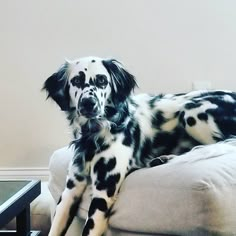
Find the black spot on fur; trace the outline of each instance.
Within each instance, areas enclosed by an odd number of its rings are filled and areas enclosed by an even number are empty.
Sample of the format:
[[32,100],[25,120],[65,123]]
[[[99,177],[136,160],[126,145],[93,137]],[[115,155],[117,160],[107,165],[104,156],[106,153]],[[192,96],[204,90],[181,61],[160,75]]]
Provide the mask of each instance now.
[[[90,119],[82,126],[81,127],[81,134],[79,138],[71,142],[71,145],[74,145],[76,153],[76,157],[78,156],[79,161],[81,159],[83,160],[85,157],[85,161],[90,161],[93,159],[94,155],[104,151],[109,148],[110,144],[105,142],[104,138],[102,137],[97,137],[99,136],[99,132],[104,128],[100,120],[98,119]],[[79,166],[82,163],[78,163]],[[79,157],[82,156],[82,158]]]
[[98,180],[96,184],[97,191],[98,190],[107,190],[107,193],[108,197],[112,197],[114,194],[116,190],[116,185],[119,181],[120,179],[120,175],[119,173],[117,174],[111,175],[106,178]]
[[87,71],[87,68],[85,68],[85,71]]
[[144,159],[147,158],[148,158],[152,148],[152,143],[150,139],[146,137],[143,143],[141,148],[141,152],[140,157],[141,157],[141,161],[144,162]]
[[[120,133],[122,129],[123,132],[124,128],[124,123],[122,122],[125,122],[127,117],[130,116],[130,115],[127,102],[125,102],[121,103],[115,104],[115,106],[107,106],[105,107],[106,111],[107,118],[115,124],[112,128],[114,128],[110,131],[114,134],[115,132],[116,134],[118,130]],[[117,129],[115,128],[116,126],[117,128]]]
[[[236,127],[234,118],[236,117],[236,110],[231,110],[231,112],[227,111],[227,112],[223,109],[225,108],[218,108],[216,109],[208,109],[206,112],[209,114],[213,117],[214,117],[214,120],[222,133],[225,139],[229,138],[236,135]],[[217,141],[219,141],[218,139]]]
[[80,77],[85,80],[86,75],[85,74],[83,71],[80,71],[79,74]]
[[137,123],[134,127],[133,135],[134,141],[134,150],[133,155],[135,158],[140,147],[140,144],[141,132],[139,124]]
[[85,83],[83,89],[87,87],[90,87],[89,83]]
[[184,118],[185,117],[185,113],[183,110],[180,114],[179,119],[180,122],[183,126],[184,128],[186,126],[186,122]]
[[89,80],[89,84],[91,85],[95,85],[94,81],[91,77]]
[[78,91],[75,91],[75,97],[77,97],[77,95]]
[[98,179],[103,180],[105,179],[107,173],[111,171],[115,168],[116,164],[116,158],[114,157],[108,160],[107,164],[104,157],[100,158],[97,162],[94,167],[94,173],[97,173],[98,177]]
[[90,62],[95,63],[96,61],[94,59]]
[[131,120],[128,124],[124,131],[124,138],[122,142],[123,145],[124,143],[124,145],[129,147],[130,146],[132,145],[132,140],[133,142],[132,138],[132,134],[131,131],[133,127],[133,121]]
[[110,144],[105,142],[104,139],[105,138],[99,137],[96,142],[98,147],[97,152],[95,153],[99,153],[106,150],[110,147]]
[[[236,93],[229,93],[222,91],[214,91],[216,92],[212,92],[211,96],[208,94],[207,100],[216,105],[216,108],[211,108],[206,110],[206,113],[211,115],[221,132],[222,132],[224,139],[231,138],[231,137],[236,135],[236,127],[235,123],[236,111]],[[235,102],[230,102],[226,100],[225,99],[225,95],[229,95]]]
[[115,107],[107,106],[105,107],[106,113],[106,115],[108,119],[112,118],[116,113],[117,115],[117,109]]
[[[88,137],[82,135],[80,138],[75,140],[71,142],[71,145],[74,145],[75,149],[75,159],[77,163],[77,166],[81,166],[83,163],[85,157],[85,161],[91,161],[95,154],[97,150],[97,147],[94,140],[90,139],[88,139]],[[88,147],[90,148],[87,148]]]
[[177,128],[171,132],[164,131],[162,132],[158,132],[154,138],[153,142],[152,151],[154,151],[154,158],[161,155],[166,155],[173,154],[173,150],[177,147],[179,141],[185,133],[184,129],[179,127],[180,128]]
[[89,218],[86,223],[82,233],[82,236],[88,236],[91,229],[93,229],[95,224],[94,223],[93,219]]
[[96,187],[98,190],[106,190],[107,192],[108,197],[110,197],[114,195],[116,188],[116,184],[119,182],[120,178],[120,174],[109,174],[109,172],[113,170],[115,168],[116,164],[116,159],[115,157],[111,159],[106,163],[104,158],[102,158],[95,164],[94,169],[94,173],[97,174],[97,178]]
[[85,155],[83,153],[79,153],[77,152],[79,151],[75,152],[75,157],[73,161],[73,165],[78,168],[79,172],[80,172],[84,171],[85,165]]
[[116,185],[119,181],[121,176],[120,176],[119,172],[118,174],[111,175],[107,178],[106,182],[107,188],[107,193],[108,197],[110,197],[114,196],[114,194],[116,190]]
[[75,187],[75,185],[73,181],[74,180],[69,179],[67,182],[66,187],[69,189],[71,189]]
[[205,113],[199,113],[197,116],[199,120],[206,121],[208,120],[208,115]]
[[186,120],[188,125],[190,126],[194,126],[196,123],[196,122],[195,118],[190,116],[191,117],[186,118],[188,119]]
[[174,113],[174,118],[178,117],[180,113],[180,111],[178,111]]
[[149,105],[151,109],[155,108],[156,106],[157,101],[158,101],[164,96],[161,94],[157,96],[152,96],[154,97],[149,100]]
[[152,121],[152,128],[154,128],[159,129],[162,124],[166,121],[165,117],[163,116],[163,112],[161,111],[157,111],[155,115],[153,116]]
[[105,213],[108,209],[107,204],[105,200],[101,198],[93,198],[89,208],[88,217],[90,217],[97,211],[95,210],[99,210]]
[[85,180],[85,177],[81,175],[77,174],[75,174],[75,177],[77,181],[81,182]]
[[192,109],[200,107],[202,104],[201,103],[191,102],[189,104],[188,102],[185,106],[185,108],[189,110]]
[[86,162],[87,161],[91,161],[93,158],[96,152],[95,150],[98,148],[96,147],[95,143],[90,141],[91,142],[87,142],[87,146],[88,144],[87,148],[89,146],[89,148],[87,149],[91,149],[91,150],[87,150],[85,153]]
[[100,147],[99,153],[100,152],[107,150],[110,146],[109,144],[103,143]]

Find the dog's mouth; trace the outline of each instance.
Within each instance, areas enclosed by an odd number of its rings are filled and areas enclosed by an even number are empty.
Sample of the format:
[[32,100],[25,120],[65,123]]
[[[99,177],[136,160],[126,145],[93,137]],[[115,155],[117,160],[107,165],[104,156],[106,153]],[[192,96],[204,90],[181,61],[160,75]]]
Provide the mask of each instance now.
[[95,117],[99,116],[99,111],[98,113],[97,109],[92,111],[88,111],[85,109],[80,109],[79,111],[79,115],[85,116],[85,117],[90,119],[91,118],[95,118]]

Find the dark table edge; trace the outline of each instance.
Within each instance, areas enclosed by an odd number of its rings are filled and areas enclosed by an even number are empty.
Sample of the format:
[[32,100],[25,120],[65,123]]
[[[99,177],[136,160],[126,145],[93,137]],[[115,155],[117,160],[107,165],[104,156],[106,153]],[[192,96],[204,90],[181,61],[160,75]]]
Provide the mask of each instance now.
[[[4,227],[11,220],[15,217],[25,208],[38,196],[40,195],[41,191],[41,181],[39,180],[13,180],[15,181],[29,181],[29,183],[4,203],[1,205],[0,214],[1,214],[0,221],[0,228]],[[1,180],[4,181],[8,181],[6,180]],[[13,181],[12,180],[8,180],[11,181]]]
[[[13,231],[8,231],[0,230],[0,236],[19,236],[16,231],[12,230]],[[28,236],[36,236],[40,235],[40,231],[30,231],[30,235]]]

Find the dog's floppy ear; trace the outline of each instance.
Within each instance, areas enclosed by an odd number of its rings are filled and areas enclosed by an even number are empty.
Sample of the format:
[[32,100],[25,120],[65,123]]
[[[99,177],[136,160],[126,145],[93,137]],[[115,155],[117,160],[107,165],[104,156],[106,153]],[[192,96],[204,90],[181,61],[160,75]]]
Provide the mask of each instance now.
[[69,88],[67,80],[68,80],[68,74],[67,76],[68,70],[67,72],[69,64],[68,62],[65,62],[60,69],[49,77],[45,82],[43,88],[44,91],[45,89],[48,93],[48,97],[47,98],[51,97],[60,107],[62,111],[67,111],[70,109],[70,105]]
[[133,89],[137,86],[136,82],[135,77],[131,74],[125,69],[123,68],[122,64],[118,61],[114,59],[110,59],[108,60],[104,60],[102,61],[104,66],[107,70],[111,77],[112,81],[112,99],[116,101],[121,102],[125,100],[130,94]]

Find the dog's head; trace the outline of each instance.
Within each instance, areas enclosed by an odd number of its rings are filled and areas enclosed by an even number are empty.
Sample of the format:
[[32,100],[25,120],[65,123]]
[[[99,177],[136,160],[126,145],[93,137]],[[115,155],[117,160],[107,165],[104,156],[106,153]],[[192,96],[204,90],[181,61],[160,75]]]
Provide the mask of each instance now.
[[93,57],[88,57],[77,60],[65,62],[58,71],[51,76],[45,81],[44,86],[48,93],[48,97],[51,97],[60,107],[64,111],[69,111],[74,108],[79,116],[83,116],[89,119],[105,115],[105,107],[110,105],[117,106],[117,103],[123,103],[127,98],[136,85],[135,77],[129,73],[117,60],[111,59],[107,60]]

